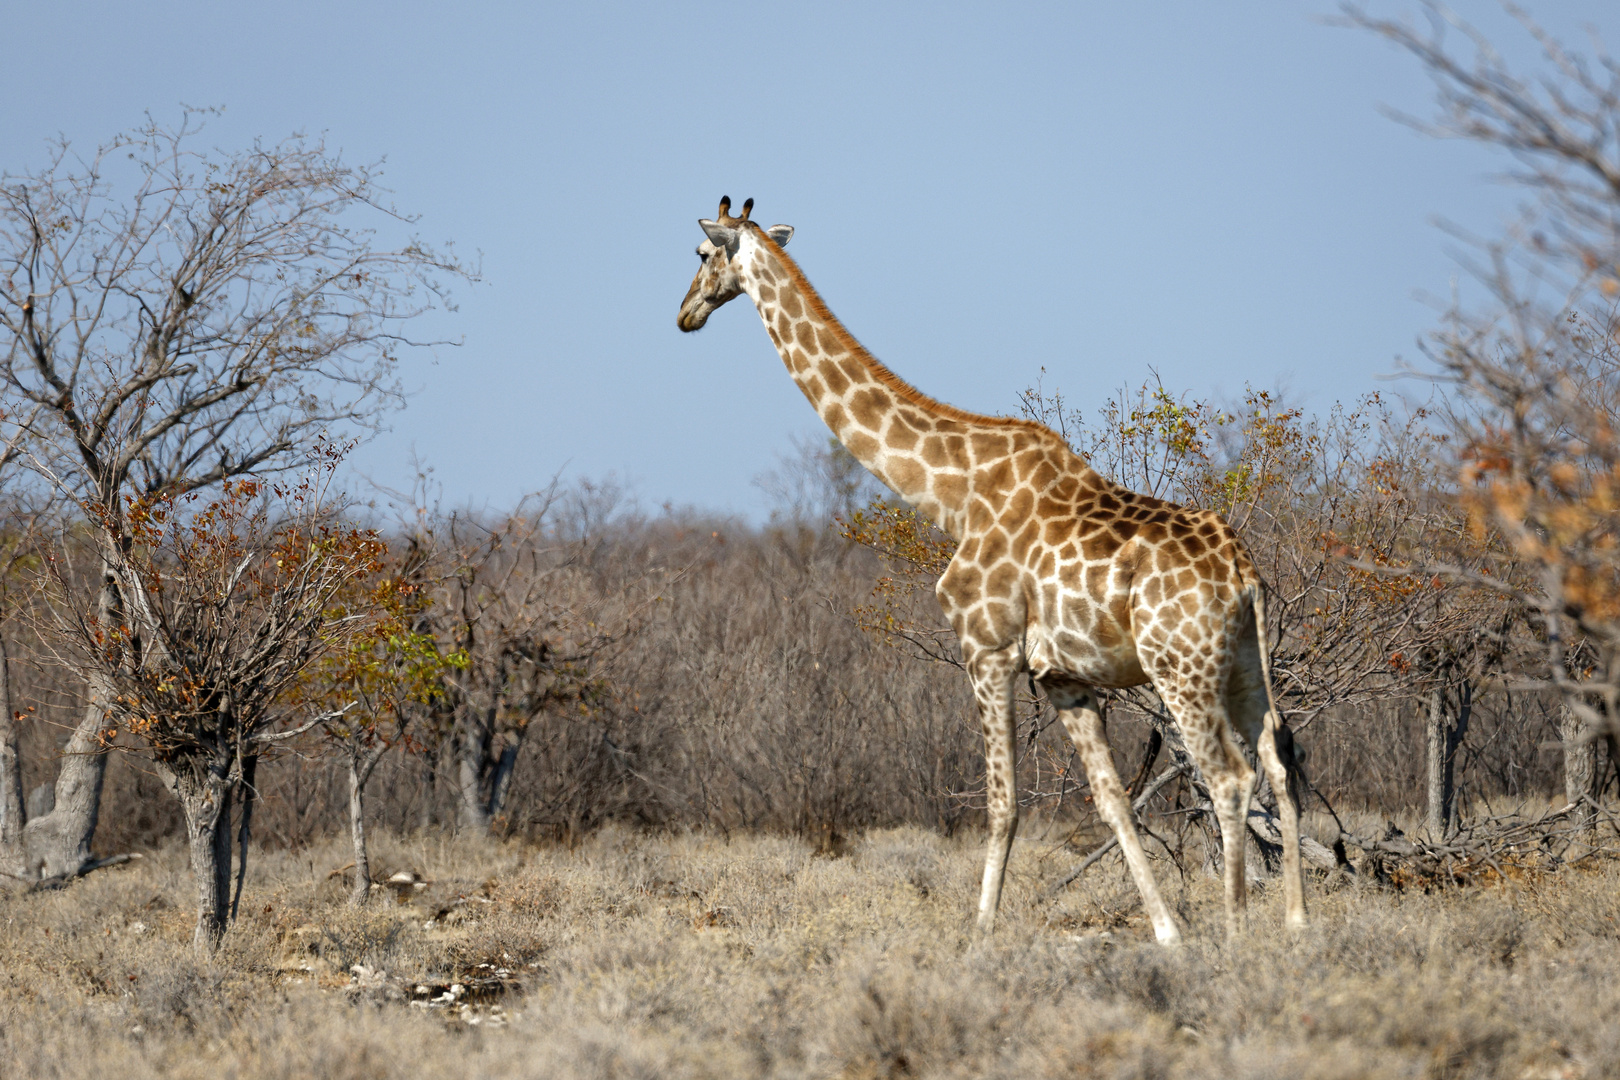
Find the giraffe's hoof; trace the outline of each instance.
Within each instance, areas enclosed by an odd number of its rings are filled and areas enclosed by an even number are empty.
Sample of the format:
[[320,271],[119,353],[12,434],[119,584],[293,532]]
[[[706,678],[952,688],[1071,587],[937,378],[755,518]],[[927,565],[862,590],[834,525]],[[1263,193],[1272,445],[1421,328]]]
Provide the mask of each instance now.
[[1159,944],[1166,946],[1176,946],[1181,944],[1182,938],[1179,928],[1174,918],[1166,911],[1160,911],[1150,920],[1153,927],[1156,940]]

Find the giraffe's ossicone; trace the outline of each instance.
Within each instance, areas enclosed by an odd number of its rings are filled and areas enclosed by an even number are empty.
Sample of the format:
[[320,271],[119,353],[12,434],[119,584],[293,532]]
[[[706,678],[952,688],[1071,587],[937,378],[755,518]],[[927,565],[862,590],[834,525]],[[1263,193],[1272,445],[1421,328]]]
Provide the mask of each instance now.
[[1035,422],[970,414],[925,396],[881,365],[834,317],[784,249],[794,230],[780,225],[766,229],[749,220],[751,198],[736,218],[723,198],[716,220],[701,219],[700,267],[680,308],[677,325],[685,332],[700,329],[714,310],[742,294],[751,298],[792,379],[835,435],[865,467],[959,543],[935,591],[957,636],[978,704],[985,739],[990,837],[978,915],[981,928],[993,926],[1016,824],[1014,686],[1019,674],[1028,669],[1052,702],[1080,752],[1097,808],[1115,832],[1159,941],[1175,942],[1180,932],[1157,887],[1106,742],[1095,690],[1152,683],[1168,707],[1210,791],[1222,833],[1228,933],[1237,933],[1245,906],[1245,818],[1256,779],[1237,739],[1253,746],[1277,797],[1282,831],[1286,922],[1298,928],[1305,920],[1297,815],[1278,748],[1278,717],[1271,693],[1261,583],[1243,544],[1220,517],[1129,491],[1099,475],[1054,432]]

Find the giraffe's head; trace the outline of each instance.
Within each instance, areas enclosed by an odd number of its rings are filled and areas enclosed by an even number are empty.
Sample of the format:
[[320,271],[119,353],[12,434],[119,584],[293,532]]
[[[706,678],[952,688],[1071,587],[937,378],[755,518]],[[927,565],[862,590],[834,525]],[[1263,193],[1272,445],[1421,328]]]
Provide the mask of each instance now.
[[699,223],[707,238],[696,248],[701,264],[679,311],[677,323],[682,332],[695,331],[703,326],[711,313],[743,292],[745,287],[739,271],[743,260],[751,255],[761,236],[766,235],[778,246],[785,246],[794,232],[791,226],[775,225],[765,230],[748,219],[755,200],[747,199],[740,216],[731,217],[729,196],[721,198],[717,220],[700,219]]

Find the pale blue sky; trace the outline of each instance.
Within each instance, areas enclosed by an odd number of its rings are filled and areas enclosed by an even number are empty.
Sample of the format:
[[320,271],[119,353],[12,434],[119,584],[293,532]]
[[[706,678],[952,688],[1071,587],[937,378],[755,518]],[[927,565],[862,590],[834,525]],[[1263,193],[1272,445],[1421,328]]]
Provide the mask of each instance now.
[[[460,313],[434,326],[466,344],[406,360],[412,403],[356,460],[380,481],[407,483],[411,447],[435,468],[449,501],[508,505],[556,473],[627,479],[645,507],[670,501],[758,515],[764,496],[749,482],[818,422],[784,373],[751,309],[735,303],[695,336],[676,332],[674,314],[695,268],[696,217],[712,215],[720,194],[758,199],[757,218],[795,225],[794,253],[836,313],[883,361],[931,394],[973,411],[1008,412],[1039,371],[1079,403],[1159,370],[1168,387],[1231,396],[1247,383],[1286,388],[1315,408],[1374,388],[1436,318],[1418,293],[1444,294],[1455,272],[1436,214],[1488,232],[1507,220],[1516,196],[1488,179],[1503,163],[1464,145],[1429,141],[1379,115],[1380,103],[1422,113],[1431,90],[1415,63],[1368,35],[1322,25],[1326,3],[813,4],[646,4],[84,3],[60,0],[8,10],[0,168],[34,166],[52,134],[92,144],[138,122],[144,109],[174,119],[180,103],[226,106],[207,140],[226,149],[304,129],[360,160],[387,155],[386,181],[402,207],[422,214],[421,234],[483,252],[484,283],[459,289]],[[1589,22],[1616,33],[1612,2],[1540,4],[1552,28],[1573,38]],[[1458,8],[1504,41],[1514,35],[1496,4],[1463,2]]]

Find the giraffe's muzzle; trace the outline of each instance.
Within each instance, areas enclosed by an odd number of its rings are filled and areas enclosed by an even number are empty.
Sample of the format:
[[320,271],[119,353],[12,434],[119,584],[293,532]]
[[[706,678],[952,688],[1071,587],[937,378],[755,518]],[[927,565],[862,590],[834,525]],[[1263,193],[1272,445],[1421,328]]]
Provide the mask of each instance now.
[[693,332],[704,326],[714,307],[701,296],[689,295],[683,303],[677,317],[678,328],[684,332]]

